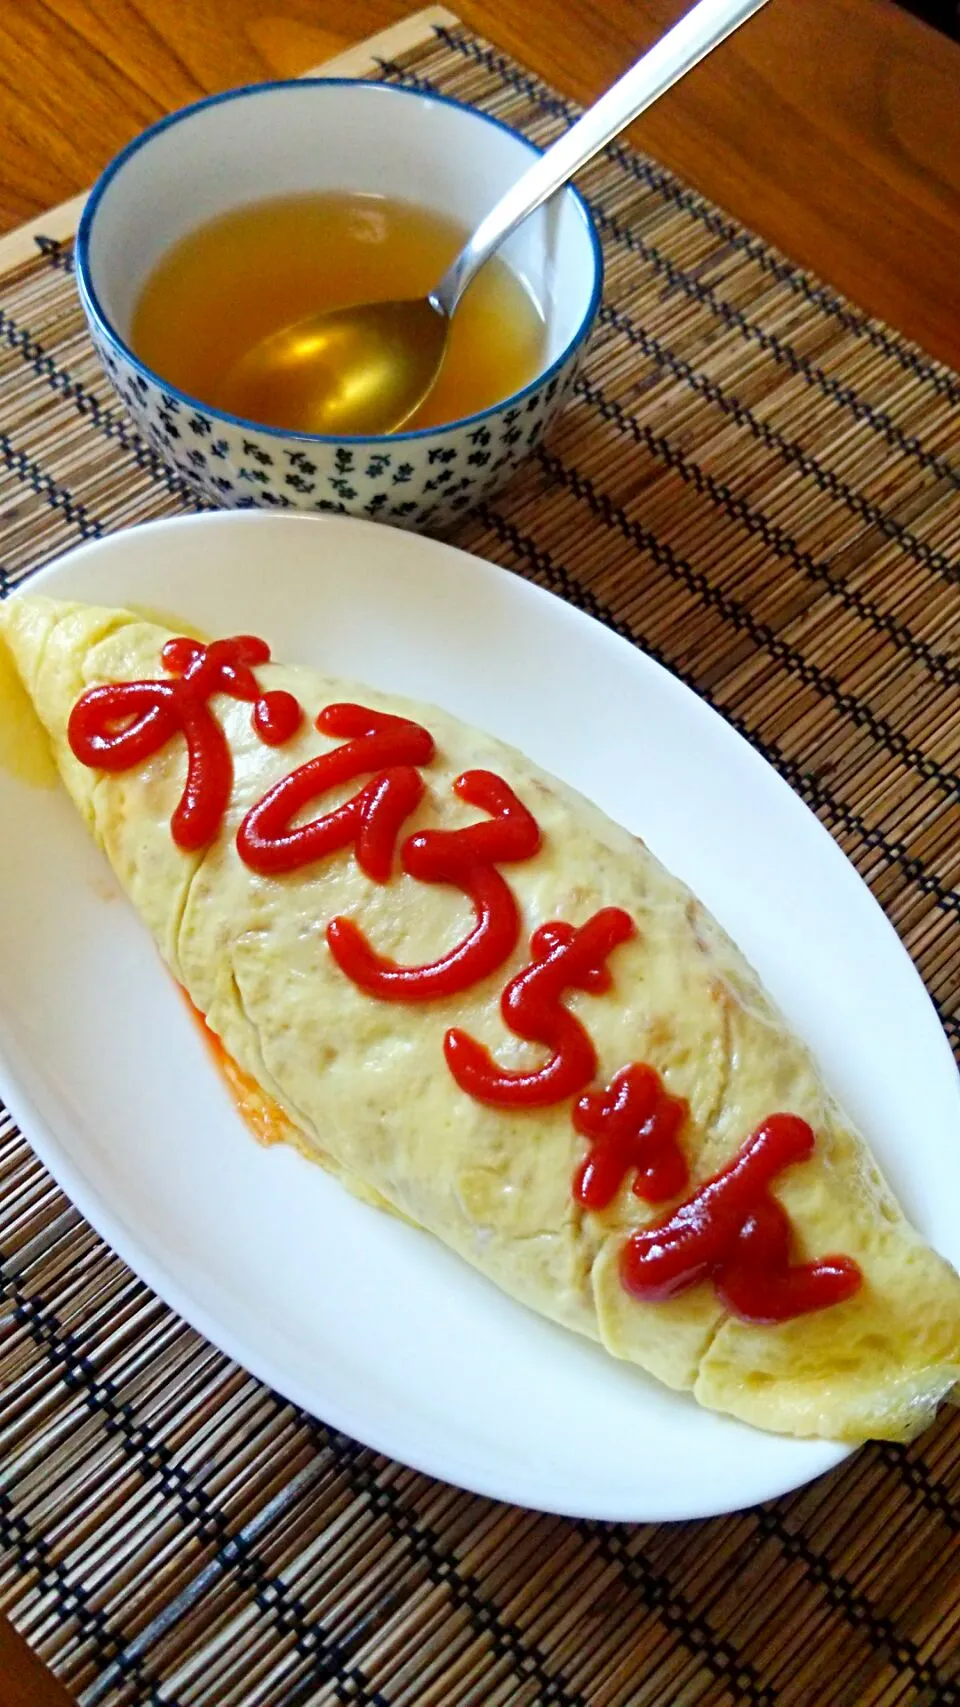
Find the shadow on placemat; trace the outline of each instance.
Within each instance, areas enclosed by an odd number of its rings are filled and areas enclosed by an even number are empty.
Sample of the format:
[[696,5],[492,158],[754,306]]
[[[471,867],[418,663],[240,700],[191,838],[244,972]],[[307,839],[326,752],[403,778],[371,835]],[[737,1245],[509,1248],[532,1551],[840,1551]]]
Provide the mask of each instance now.
[[[83,1703],[278,1704],[515,1704],[728,1703],[762,1707],[960,1703],[960,1583],[956,1571],[960,1430],[951,1412],[911,1449],[875,1445],[803,1493],[710,1523],[635,1527],[563,1521],[494,1505],[401,1469],[302,1415],[216,1353],[137,1282],[64,1201],[9,1121],[0,1127],[0,1246],[4,1291],[0,1354],[2,1605]],[[871,885],[922,971],[955,1046],[960,1042],[960,895],[957,414],[960,380],[798,270],[652,162],[616,144],[582,178],[605,244],[607,297],[575,397],[554,435],[500,501],[466,520],[455,540],[554,590],[661,658],[751,739],[826,823]],[[103,381],[74,296],[69,251],[47,242],[36,259],[0,281],[0,570],[5,588],[82,538],[192,507],[190,497],[135,434]],[[545,144],[575,109],[465,30],[445,31],[380,74],[473,101]]]

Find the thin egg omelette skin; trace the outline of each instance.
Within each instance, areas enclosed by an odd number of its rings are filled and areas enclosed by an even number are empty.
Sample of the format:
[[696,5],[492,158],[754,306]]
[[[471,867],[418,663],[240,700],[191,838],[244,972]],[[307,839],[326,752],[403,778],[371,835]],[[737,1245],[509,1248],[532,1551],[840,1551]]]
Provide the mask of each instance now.
[[[302,668],[270,663],[256,668],[261,688],[293,693],[307,712],[298,735],[276,749],[255,734],[249,705],[218,694],[210,704],[232,749],[234,780],[227,821],[204,853],[181,852],[169,830],[187,770],[182,737],[127,773],[105,774],[79,764],[66,741],[66,719],[83,690],[100,683],[157,678],[169,631],[125,612],[22,597],[8,601],[0,618],[10,649],[47,732],[64,782],[178,980],[228,1052],[293,1121],[305,1149],[359,1195],[431,1232],[518,1300],[708,1405],[767,1429],[803,1436],[907,1438],[919,1431],[960,1375],[960,1280],[907,1223],[872,1158],[825,1088],[807,1048],[793,1036],[738,950],[687,889],[632,836],[520,754],[444,713]],[[601,1084],[630,1061],[649,1062],[690,1111],[681,1135],[693,1190],[734,1157],[748,1136],[774,1111],[798,1114],[817,1134],[813,1157],[778,1176],[773,1193],[791,1217],[795,1262],[842,1252],[860,1264],[864,1285],[847,1301],[778,1325],[750,1325],[727,1312],[708,1282],[658,1305],[639,1302],[623,1288],[618,1264],[627,1233],[665,1215],[623,1187],[608,1210],[588,1213],[575,1201],[571,1182],[588,1146],[573,1128],[570,1101],[538,1111],[486,1107],[458,1088],[445,1064],[442,1039],[451,1025],[473,1034],[509,1069],[533,1069],[545,1051],[518,1038],[503,1024],[499,998],[508,979],[530,960],[530,935],[547,920],[580,924],[608,905],[630,913],[637,933],[610,955],[611,988],[603,994],[571,989],[563,999],[594,1040]],[[394,872],[383,886],[363,875],[351,847],[283,877],[257,875],[240,860],[234,839],[242,817],[271,785],[308,759],[341,744],[313,727],[320,709],[350,700],[421,722],[436,739],[437,757],[422,769],[426,795],[402,831],[457,827],[484,817],[455,797],[451,784],[465,769],[488,768],[506,779],[541,827],[540,854],[501,868],[520,905],[524,928],[510,963],[461,995],[425,1003],[378,1001],[351,983],[329,954],[324,928],[335,915],[355,920],[378,953],[408,965],[434,961],[468,935],[474,908],[459,891]],[[351,782],[310,810],[326,811],[356,791]]]

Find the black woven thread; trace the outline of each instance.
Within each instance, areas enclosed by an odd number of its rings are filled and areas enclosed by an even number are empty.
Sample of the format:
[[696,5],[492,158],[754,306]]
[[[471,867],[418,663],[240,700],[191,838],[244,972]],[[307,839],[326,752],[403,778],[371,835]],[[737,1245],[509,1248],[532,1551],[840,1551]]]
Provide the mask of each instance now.
[[[152,1647],[195,1609],[213,1587],[218,1586],[229,1567],[216,1555],[186,1582],[133,1637],[126,1652],[130,1658]],[[277,1532],[277,1526],[322,1476],[326,1467],[323,1455],[317,1455],[271,1496],[244,1525],[238,1536],[248,1544],[264,1535]],[[369,1609],[354,1617],[339,1639],[342,1653],[353,1655],[408,1599],[408,1585],[386,1586],[383,1572],[374,1583],[375,1605],[369,1606],[369,1590],[364,1594]],[[84,1703],[96,1707],[114,1688],[117,1672],[108,1666],[84,1691]],[[296,1699],[303,1685],[314,1698],[318,1683],[314,1666],[303,1672],[297,1667],[298,1682],[293,1694]],[[396,1579],[399,1571],[394,1563],[388,1576]]]
[[576,391],[607,421],[638,445],[643,445],[656,460],[672,470],[751,536],[760,538],[776,556],[788,562],[806,578],[826,588],[844,608],[854,613],[875,632],[922,664],[941,685],[960,685],[960,665],[943,655],[854,588],[823,561],[798,543],[786,530],[671,444],[670,440],[640,422],[584,379],[577,382]]
[[[742,254],[791,291],[896,362],[902,370],[929,383],[938,394],[957,404],[960,400],[960,382],[951,373],[841,299],[755,235],[736,224],[662,166],[623,143],[615,140],[603,150],[604,155],[627,173],[688,214],[731,249]],[[523,71],[495,50],[438,25],[434,32],[449,48],[483,66],[513,91],[524,95],[549,115],[574,123],[584,109],[562,98],[532,74]]]
[[[585,196],[597,226],[628,251],[639,256],[672,289],[709,310],[723,325],[737,329],[746,340],[760,346],[772,359],[837,404],[906,457],[960,489],[960,470],[926,449],[915,435],[908,436],[883,409],[876,407],[777,336],[758,325],[694,273],[674,263],[656,245],[643,238],[595,202]],[[378,62],[399,83],[428,94],[442,93],[429,78],[403,69],[386,61]]]
[[[629,342],[685,382],[761,442],[774,449],[812,478],[820,491],[838,499],[854,513],[899,543],[914,560],[956,584],[960,579],[960,568],[874,505],[740,403],[636,325],[627,314],[604,303],[599,316]],[[163,459],[147,447],[137,433],[127,430],[117,412],[102,404],[4,310],[0,308],[0,334],[58,394],[74,402],[80,414],[91,419],[107,438],[113,438],[144,468],[160,477],[170,492],[197,506],[196,495],[186,481],[168,468]],[[737,517],[750,531],[759,532],[772,549],[783,549],[811,575],[818,574],[814,559],[786,537],[783,530],[691,463],[695,489],[712,497],[721,491],[725,507],[737,505]],[[600,388],[581,378],[576,387],[588,404],[660,459],[681,471],[682,454],[630,415]],[[942,662],[922,643],[859,595],[846,592],[844,581],[819,567],[819,576],[840,596],[849,598],[850,607],[888,632],[897,643],[909,645],[935,673]]]
[[858,424],[865,425],[891,448],[960,489],[960,469],[925,448],[916,435],[907,435],[886,411],[865,400],[854,388],[827,374],[824,369],[774,334],[753,322],[744,312],[726,301],[715,289],[681,267],[615,217],[590,204],[598,223],[628,250],[639,255],[669,286],[710,311],[723,325],[737,329],[745,339],[763,349],[777,365],[783,367],[844,409]]
[[106,439],[115,441],[138,465],[173,496],[183,498],[196,508],[198,502],[196,494],[183,477],[172,471],[159,454],[152,450],[135,430],[131,430],[117,411],[101,404],[91,391],[76,379],[26,330],[20,327],[7,311],[0,307],[0,335],[11,350],[16,351],[39,377],[45,379],[55,392],[74,404],[79,414],[89,419]]
[[[7,433],[0,431],[0,457],[5,467],[53,509],[62,513],[66,520],[77,529],[84,540],[102,537],[103,528],[99,521],[92,517],[85,506],[73,497],[65,487],[59,484],[24,452],[16,449]],[[5,573],[9,588],[10,579]]]
[[932,1661],[922,1659],[917,1642],[899,1633],[893,1620],[876,1610],[866,1595],[856,1589],[846,1576],[835,1571],[826,1559],[800,1534],[789,1527],[775,1508],[760,1508],[750,1515],[759,1532],[776,1540],[787,1557],[801,1564],[809,1580],[822,1590],[830,1608],[841,1612],[848,1623],[868,1635],[873,1649],[885,1652],[898,1672],[909,1677],[917,1687],[930,1692],[938,1707],[957,1707],[960,1702],[960,1685],[944,1677]]
[[720,1636],[705,1616],[694,1611],[687,1600],[658,1572],[654,1570],[642,1553],[628,1546],[616,1526],[587,1520],[577,1520],[576,1527],[581,1536],[594,1544],[604,1560],[632,1585],[640,1588],[648,1605],[656,1609],[663,1623],[671,1630],[685,1632],[684,1639],[689,1647],[696,1645],[712,1676],[734,1691],[737,1707],[777,1707],[778,1696],[771,1686],[762,1683],[754,1666],[742,1656],[729,1640]]
[[863,700],[842,688],[837,680],[808,659],[766,623],[761,621],[743,604],[714,587],[703,573],[597,489],[592,481],[542,447],[536,453],[547,475],[588,506],[594,516],[651,557],[657,567],[698,597],[702,606],[714,610],[738,632],[747,634],[759,650],[765,651],[788,671],[851,719],[858,728],[865,729],[884,750],[911,766],[925,781],[937,784],[952,801],[960,794],[960,776],[944,769],[939,762],[912,745],[905,735]]
[[760,417],[721,384],[700,371],[610,302],[603,302],[598,317],[656,364],[687,384],[758,441],[813,480],[818,489],[900,545],[911,559],[955,584],[960,583],[960,565],[861,494],[815,456]]
[[909,1447],[890,1442],[875,1443],[873,1449],[887,1467],[895,1471],[910,1488],[917,1499],[930,1513],[938,1516],[954,1535],[960,1532],[960,1506],[951,1496],[945,1485],[932,1474],[927,1464],[913,1454]]
[[474,1575],[464,1571],[430,1527],[406,1508],[401,1495],[392,1485],[381,1483],[358,1443],[302,1411],[299,1418],[315,1437],[332,1446],[338,1458],[350,1461],[350,1484],[363,1490],[374,1509],[386,1516],[395,1534],[405,1537],[413,1556],[425,1565],[432,1585],[446,1588],[457,1606],[467,1613],[472,1627],[486,1636],[497,1659],[508,1659],[525,1681],[535,1680],[538,1687],[537,1703],[589,1707],[588,1700],[573,1688],[560,1669],[550,1669],[549,1658],[533,1640],[494,1608]]
[[0,1489],[0,1545],[16,1563],[23,1575],[35,1579],[41,1591],[52,1596],[55,1603],[58,1622],[65,1625],[75,1618],[93,1651],[97,1664],[102,1668],[112,1665],[120,1668],[125,1679],[135,1681],[141,1690],[152,1690],[159,1680],[151,1675],[138,1659],[122,1665],[123,1640],[114,1631],[102,1610],[90,1604],[90,1595],[81,1583],[71,1583],[66,1567],[52,1556],[52,1549],[42,1536],[34,1534],[24,1517],[17,1513],[10,1495]]
[[73,238],[65,241],[40,234],[34,238],[36,247],[55,269],[71,275],[75,273],[75,259],[73,249]]
[[[616,1563],[621,1575],[643,1591],[645,1604],[658,1612],[664,1625],[680,1637],[691,1652],[704,1660],[713,1675],[735,1685],[741,1692],[739,1699],[753,1707],[775,1707],[775,1697],[762,1683],[754,1667],[742,1658],[733,1646],[716,1635],[707,1620],[694,1612],[686,1598],[641,1556],[613,1554],[605,1545],[606,1532],[603,1526],[579,1522],[574,1525],[581,1535],[590,1539],[608,1563]],[[364,1467],[372,1498],[383,1510],[389,1505],[399,1520],[409,1522],[432,1554],[437,1540],[425,1525],[419,1525],[405,1510],[402,1499],[392,1487],[380,1484],[373,1471]],[[342,1449],[354,1455],[359,1452],[356,1444],[339,1435],[335,1437]],[[548,1691],[537,1695],[537,1704],[556,1701],[557,1697]],[[459,1580],[477,1594],[479,1586],[464,1573]],[[321,1424],[313,1423],[326,1437],[330,1431]]]

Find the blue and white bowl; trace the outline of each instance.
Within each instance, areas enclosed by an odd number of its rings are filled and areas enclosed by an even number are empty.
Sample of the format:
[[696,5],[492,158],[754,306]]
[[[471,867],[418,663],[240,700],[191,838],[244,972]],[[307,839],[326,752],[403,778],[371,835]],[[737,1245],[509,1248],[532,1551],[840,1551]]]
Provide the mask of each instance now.
[[589,213],[577,192],[567,188],[514,233],[501,252],[543,311],[547,331],[542,369],[523,389],[490,408],[443,426],[384,436],[332,437],[260,426],[201,403],[171,386],[139,360],[127,341],[139,293],[159,257],[189,231],[219,214],[268,196],[337,189],[415,200],[472,228],[532,161],[534,146],[500,122],[444,97],[372,82],[306,79],[251,86],[202,101],[162,120],[133,141],[104,171],[87,202],[77,239],[77,277],[90,332],[113,384],[148,441],[206,502],[228,507],[292,508],[354,514],[414,528],[443,525],[506,481],[563,404],[598,307],[602,282],[601,251]]

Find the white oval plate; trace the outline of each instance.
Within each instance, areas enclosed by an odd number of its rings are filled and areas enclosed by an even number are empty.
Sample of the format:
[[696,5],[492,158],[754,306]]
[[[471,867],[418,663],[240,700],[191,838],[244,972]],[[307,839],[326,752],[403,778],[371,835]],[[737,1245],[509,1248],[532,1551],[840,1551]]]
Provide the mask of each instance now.
[[[259,1148],[234,1111],[181,1000],[65,795],[29,788],[0,772],[0,866],[4,950],[0,991],[1,1091],[43,1161],[96,1229],[175,1310],[258,1377],[327,1422],[418,1469],[489,1496],[564,1514],[626,1520],[687,1519],[741,1507],[799,1486],[842,1459],[838,1445],[778,1439],[708,1413],[513,1303],[430,1238],[360,1204],[292,1150]],[[144,526],[80,548],[32,578],[29,588],[59,597],[162,608],[210,632],[257,631],[276,654],[440,705],[518,746],[636,832],[697,891],[741,945],[798,1031],[814,1046],[830,1083],[866,1132],[911,1217],[946,1257],[960,1261],[960,1087],[951,1054],[919,977],[882,912],[824,828],[766,763],[694,694],[631,645],[535,586],[447,546],[364,522],[218,513]]]

